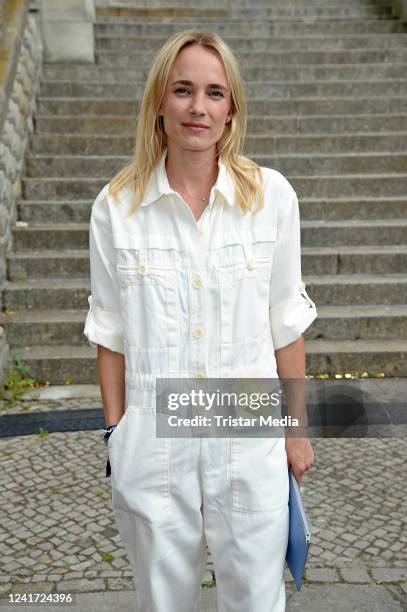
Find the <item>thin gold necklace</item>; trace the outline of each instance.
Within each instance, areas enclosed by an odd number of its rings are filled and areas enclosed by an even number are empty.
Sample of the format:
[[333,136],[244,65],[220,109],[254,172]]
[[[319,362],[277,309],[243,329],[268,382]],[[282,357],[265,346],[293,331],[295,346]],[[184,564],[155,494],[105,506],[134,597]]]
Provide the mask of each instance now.
[[194,199],[198,199],[202,201],[206,201],[208,197],[209,196],[194,196],[185,191],[175,187],[175,190],[181,192],[181,194]]

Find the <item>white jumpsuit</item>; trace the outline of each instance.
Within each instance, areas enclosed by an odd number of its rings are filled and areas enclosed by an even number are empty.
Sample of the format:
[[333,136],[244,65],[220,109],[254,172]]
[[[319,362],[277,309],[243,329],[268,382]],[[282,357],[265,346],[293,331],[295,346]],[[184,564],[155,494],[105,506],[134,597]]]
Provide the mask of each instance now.
[[243,215],[236,203],[230,175],[222,163],[207,207],[197,223],[183,197],[171,189],[165,173],[166,149],[150,178],[144,199],[137,213],[125,218],[129,203],[129,190],[121,190],[119,206],[107,194],[108,184],[100,191],[91,210],[90,237],[91,292],[84,333],[93,347],[99,344],[125,355],[125,412],[109,441],[108,449],[111,466],[112,503],[118,527],[132,567],[136,589],[135,610],[139,612],[200,612],[200,585],[206,566],[205,538],[214,561],[219,612],[283,612],[285,608],[284,565],[288,532],[288,477],[284,438],[156,438],[155,377],[183,378],[278,378],[274,351],[296,340],[317,316],[315,305],[306,292],[301,277],[299,206],[295,190],[280,172],[263,167],[265,206],[260,212]]

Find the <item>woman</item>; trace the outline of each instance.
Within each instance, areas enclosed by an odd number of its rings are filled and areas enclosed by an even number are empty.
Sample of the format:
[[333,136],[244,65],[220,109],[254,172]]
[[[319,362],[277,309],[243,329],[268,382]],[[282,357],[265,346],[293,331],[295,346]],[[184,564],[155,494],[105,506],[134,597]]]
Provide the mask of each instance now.
[[246,127],[246,104],[238,63],[233,52],[216,33],[190,30],[176,34],[158,52],[150,70],[140,110],[133,160],[98,194],[93,206],[90,227],[91,293],[84,332],[91,345],[98,345],[98,368],[106,426],[116,426],[108,439],[114,514],[133,569],[139,608],[145,612],[198,612],[201,580],[206,567],[205,538],[211,551],[215,569],[219,612],[279,612],[285,609],[284,564],[288,532],[288,463],[299,479],[315,460],[307,438],[160,438],[156,436],[155,377],[184,378],[305,378],[305,360],[302,334],[318,314],[301,281],[299,208],[295,191],[279,172],[261,167],[239,154]]

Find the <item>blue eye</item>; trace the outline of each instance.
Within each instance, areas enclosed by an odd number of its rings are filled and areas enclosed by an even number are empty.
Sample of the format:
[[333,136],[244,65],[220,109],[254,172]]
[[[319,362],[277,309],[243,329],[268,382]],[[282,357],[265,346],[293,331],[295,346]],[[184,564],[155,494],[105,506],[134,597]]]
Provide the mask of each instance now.
[[[213,98],[212,94],[219,94],[214,96],[215,97],[224,97],[223,93],[217,90],[216,91],[212,91],[210,94]],[[179,88],[175,90],[174,89],[174,93],[178,93],[189,92],[189,90],[185,88]]]

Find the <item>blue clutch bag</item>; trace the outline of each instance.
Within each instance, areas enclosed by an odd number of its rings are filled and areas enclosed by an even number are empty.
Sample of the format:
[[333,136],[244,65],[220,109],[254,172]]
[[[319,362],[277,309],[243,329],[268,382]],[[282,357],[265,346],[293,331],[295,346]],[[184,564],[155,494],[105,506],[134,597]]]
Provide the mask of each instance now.
[[311,534],[309,522],[307,518],[299,486],[291,469],[289,469],[289,531],[286,561],[295,583],[298,592],[301,588],[302,580],[311,540]]

